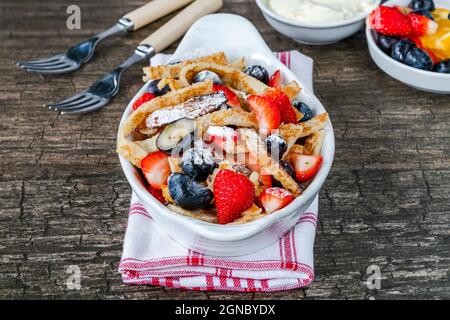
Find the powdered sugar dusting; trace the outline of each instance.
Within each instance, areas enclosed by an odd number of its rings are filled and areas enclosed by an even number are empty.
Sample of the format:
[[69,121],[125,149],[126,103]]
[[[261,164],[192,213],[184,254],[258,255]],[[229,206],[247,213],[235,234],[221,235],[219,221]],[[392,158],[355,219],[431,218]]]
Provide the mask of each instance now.
[[275,188],[270,188],[266,189],[266,191],[267,193],[276,197],[282,199],[289,196],[293,196],[292,195],[288,190],[281,188],[273,187]]
[[146,120],[146,126],[149,128],[157,128],[174,122],[182,118],[195,119],[206,114],[217,110],[228,101],[226,97],[222,92],[218,92],[209,95],[199,96],[189,99],[181,104],[154,111]]

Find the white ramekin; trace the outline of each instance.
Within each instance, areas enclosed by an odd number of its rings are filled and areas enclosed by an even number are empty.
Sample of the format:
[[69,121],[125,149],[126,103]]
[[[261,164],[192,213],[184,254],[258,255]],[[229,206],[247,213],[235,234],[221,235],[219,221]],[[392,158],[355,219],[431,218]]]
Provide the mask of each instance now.
[[[450,94],[450,74],[445,74],[422,70],[408,66],[392,58],[381,50],[376,43],[374,31],[367,26],[366,29],[366,36],[371,57],[378,67],[390,76],[408,85],[420,90],[436,93],[446,94]],[[387,6],[407,6],[410,2],[410,0],[390,0],[383,4]],[[434,0],[436,6],[450,9],[450,0]]]
[[[156,222],[169,236],[184,246],[198,252],[210,255],[221,256],[235,256],[247,254],[261,249],[275,242],[294,226],[300,215],[312,202],[319,192],[329,172],[333,160],[335,143],[332,126],[329,122],[325,129],[326,134],[322,153],[324,160],[322,168],[304,193],[288,206],[271,215],[249,223],[240,225],[216,225],[180,215],[171,211],[156,200],[147,192],[139,178],[138,170],[121,156],[119,156],[122,169],[132,188]],[[205,17],[196,22],[187,33],[174,54],[173,59],[183,59],[194,56],[199,56],[219,51],[224,51],[231,61],[243,56],[249,64],[263,64],[271,73],[278,69],[282,72],[285,81],[297,80],[301,84],[291,71],[276,59],[254,26],[247,20],[237,15],[225,14],[213,14]],[[309,89],[304,88],[299,96],[301,100],[309,105],[317,113],[325,112],[324,107]],[[131,105],[145,90],[147,83],[136,95],[125,111],[121,120],[121,126],[132,111]]]
[[[269,0],[256,0],[256,3],[260,9],[268,23],[276,30],[286,36],[300,43],[312,45],[321,45],[332,44],[351,36],[357,32],[363,27],[369,12],[363,12],[351,19],[340,22],[324,24],[319,25],[315,24],[299,22],[294,21],[281,16],[269,8],[267,1]],[[381,2],[381,0],[374,0],[374,7],[378,6]]]

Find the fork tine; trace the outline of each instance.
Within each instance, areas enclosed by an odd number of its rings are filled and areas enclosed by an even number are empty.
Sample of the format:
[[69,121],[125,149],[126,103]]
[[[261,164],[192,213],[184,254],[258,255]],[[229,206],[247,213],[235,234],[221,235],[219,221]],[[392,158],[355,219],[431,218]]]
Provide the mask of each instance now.
[[58,54],[47,58],[33,60],[25,61],[17,61],[16,64],[21,65],[21,64],[38,63],[45,63],[58,60],[59,59],[62,57],[62,54]]
[[78,108],[81,106],[89,105],[89,103],[92,103],[96,101],[93,96],[85,96],[80,99],[78,99],[72,102],[56,106],[53,106],[52,109],[57,110],[66,110]]
[[63,59],[61,59],[57,60],[48,62],[30,63],[17,63],[18,66],[23,68],[26,67],[41,67],[52,66],[61,64],[66,63]]
[[46,71],[64,69],[71,66],[71,65],[66,62],[61,63],[63,64],[50,65],[46,66],[24,66],[23,68],[30,71],[41,70]]
[[75,109],[61,111],[61,114],[64,115],[71,115],[87,113],[95,111],[102,108],[104,106],[109,102],[109,99],[104,99],[100,100],[97,100],[97,102],[91,105],[90,105]]
[[83,107],[87,107],[99,101],[99,98],[96,96],[88,95],[87,97],[82,99],[83,100],[78,100],[68,105],[61,107],[57,107],[53,108],[53,109],[58,111],[85,108]]
[[74,102],[84,98],[86,96],[86,92],[82,92],[75,95],[60,102],[52,104],[44,104],[44,107],[49,107],[47,108],[52,109],[56,107],[60,107]]
[[29,72],[43,74],[56,74],[67,73],[78,68],[75,66],[67,65],[63,67],[53,68],[52,69],[46,68],[24,68],[24,70]]

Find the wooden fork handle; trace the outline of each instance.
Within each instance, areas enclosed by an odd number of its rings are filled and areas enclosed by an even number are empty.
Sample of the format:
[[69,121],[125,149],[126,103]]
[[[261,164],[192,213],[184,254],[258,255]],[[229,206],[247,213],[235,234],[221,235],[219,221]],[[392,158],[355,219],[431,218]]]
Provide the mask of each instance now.
[[153,0],[142,6],[123,16],[132,21],[134,26],[133,30],[136,30],[170,13],[175,11],[193,1],[191,0]]
[[140,43],[152,46],[156,52],[160,52],[169,46],[181,37],[192,25],[197,20],[205,15],[213,13],[221,8],[223,4],[223,0],[195,0],[194,2],[184,9],[174,17],[156,31]]

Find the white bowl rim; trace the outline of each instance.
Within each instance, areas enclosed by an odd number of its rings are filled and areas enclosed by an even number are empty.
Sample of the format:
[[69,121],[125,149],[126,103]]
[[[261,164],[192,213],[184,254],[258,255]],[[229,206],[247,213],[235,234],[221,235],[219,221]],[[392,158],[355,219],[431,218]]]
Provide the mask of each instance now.
[[[182,220],[186,221],[185,226],[190,228],[197,229],[198,232],[219,241],[228,241],[241,240],[249,238],[273,224],[276,221],[286,217],[297,211],[292,211],[292,206],[301,201],[308,202],[303,199],[309,199],[313,200],[313,195],[318,194],[326,180],[332,165],[335,149],[335,140],[333,127],[331,121],[327,121],[328,133],[332,141],[329,158],[328,166],[322,166],[318,174],[300,196],[285,208],[278,210],[275,214],[271,214],[251,222],[235,225],[231,224],[223,225],[210,223],[190,217],[184,216],[172,211],[153,197],[138,180],[133,173],[134,166],[127,160],[119,154],[119,159],[125,175],[133,190],[143,202],[150,204],[156,209],[162,210],[165,217],[174,221],[178,221]],[[267,55],[273,62],[276,66],[276,68],[281,70],[282,74],[288,74],[296,80],[301,85],[302,84],[294,74],[288,68],[272,55]],[[126,120],[131,109],[132,104],[139,94],[150,82],[149,80],[136,94],[130,102],[122,115],[119,127]],[[222,13],[206,16],[196,22],[192,28],[201,20],[211,16],[226,16],[232,18],[241,20],[256,30],[253,24],[246,19],[238,15]],[[314,94],[306,86],[302,86],[304,91],[308,93],[326,111],[323,105]],[[261,37],[262,42],[267,48],[267,53],[271,52]],[[234,231],[224,233],[224,231]]]
[[[369,27],[369,25],[366,25],[366,37],[369,45],[379,54],[383,56],[387,60],[388,60],[395,65],[407,71],[415,72],[427,76],[432,76],[432,77],[448,79],[450,76],[450,74],[436,72],[419,69],[409,66],[394,59],[381,50],[376,43],[373,34],[374,30]],[[399,0],[390,0],[383,3],[383,6],[389,5],[393,5]]]
[[[366,19],[370,12],[362,12],[354,17],[343,21],[339,22],[324,24],[318,24],[302,22],[298,22],[284,17],[278,14],[268,7],[266,3],[267,0],[256,0],[256,3],[263,13],[280,22],[293,26],[314,29],[328,29],[342,27],[353,24],[362,20]],[[375,0],[373,6],[377,7],[381,4],[381,0]]]

